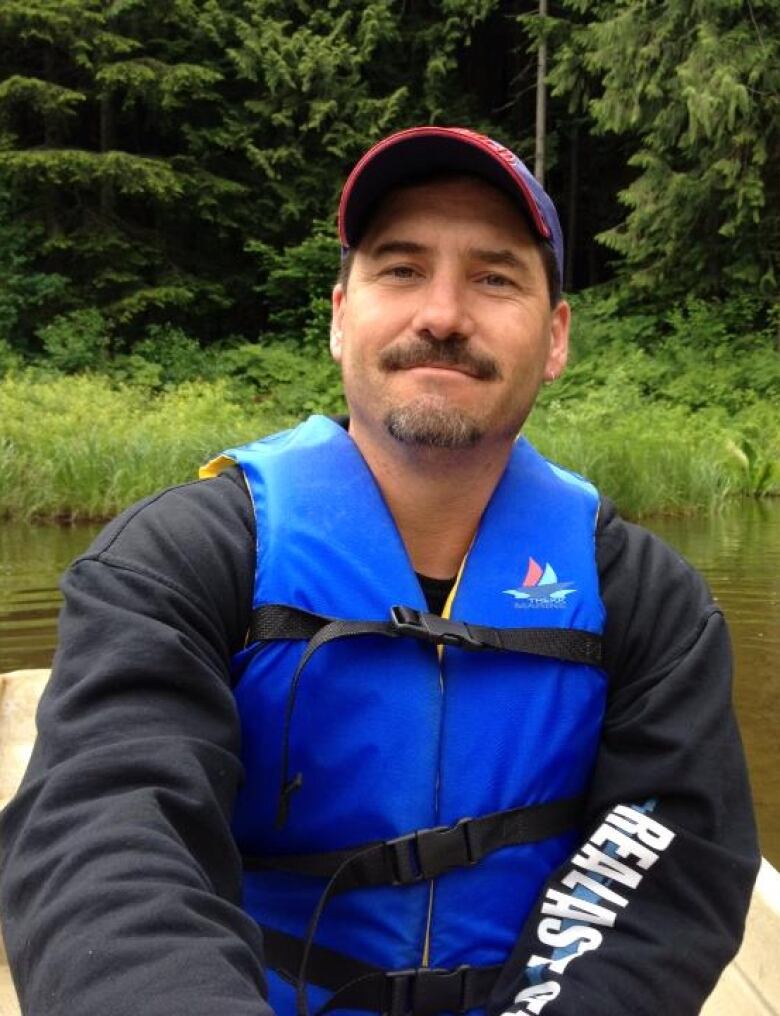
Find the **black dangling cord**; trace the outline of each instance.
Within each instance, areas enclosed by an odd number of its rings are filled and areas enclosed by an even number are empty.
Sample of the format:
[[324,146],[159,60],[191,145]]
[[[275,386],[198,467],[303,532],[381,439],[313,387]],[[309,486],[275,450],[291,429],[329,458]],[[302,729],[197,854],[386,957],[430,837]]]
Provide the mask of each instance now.
[[281,829],[285,826],[288,818],[290,802],[293,793],[299,790],[303,783],[303,774],[299,771],[292,779],[285,783],[286,773],[283,772],[282,782],[282,786],[280,791],[276,815],[276,828]]
[[341,863],[330,878],[321,895],[309,921],[296,982],[296,1010],[297,1016],[309,1016],[309,1010],[305,979],[307,967],[317,928],[323,912],[330,898],[337,890],[340,877],[353,863],[376,849],[376,845],[372,844],[365,849],[349,856]]
[[298,687],[303,669],[319,645],[328,640],[328,634],[334,623],[325,626],[310,639],[294,673],[291,681],[286,710],[282,755],[281,781],[276,818],[276,829],[282,829],[287,821],[292,794],[299,790],[303,782],[303,774],[299,772],[291,780],[289,776],[289,753],[290,731]]
[[384,623],[364,622],[354,622],[333,620],[322,627],[311,637],[293,675],[288,696],[285,720],[282,754],[281,780],[276,819],[276,828],[281,829],[286,823],[292,794],[302,787],[303,775],[299,772],[290,780],[289,769],[290,731],[298,687],[303,670],[313,654],[319,647],[330,641],[350,636],[370,634],[386,634]]

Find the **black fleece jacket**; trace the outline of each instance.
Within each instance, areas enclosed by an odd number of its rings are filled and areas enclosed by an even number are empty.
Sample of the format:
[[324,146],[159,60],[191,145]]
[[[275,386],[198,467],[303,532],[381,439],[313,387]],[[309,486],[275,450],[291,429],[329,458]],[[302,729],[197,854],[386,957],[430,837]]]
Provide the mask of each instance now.
[[[20,791],[3,816],[0,900],[7,951],[26,1016],[266,1016],[261,933],[240,907],[241,864],[230,830],[231,810],[240,781],[239,726],[229,670],[230,657],[243,644],[250,614],[255,556],[253,512],[240,474],[231,469],[218,478],[173,488],[141,502],[112,522],[65,576],[59,647],[38,714],[39,737]],[[555,903],[571,890],[574,861],[555,872],[524,927],[494,992],[489,1011],[544,1012],[544,1016],[695,1015],[739,943],[759,857],[743,753],[731,705],[731,657],[725,621],[702,581],[680,557],[647,531],[625,522],[604,502],[597,532],[598,570],[607,616],[604,652],[610,687],[603,739],[588,795],[583,841],[605,844],[605,815],[613,853],[624,858],[624,880],[604,882],[622,901],[590,895],[615,915],[581,937],[574,959],[555,965],[555,932]],[[615,805],[650,800],[669,841],[647,855],[653,833],[631,837],[616,847],[621,821]]]

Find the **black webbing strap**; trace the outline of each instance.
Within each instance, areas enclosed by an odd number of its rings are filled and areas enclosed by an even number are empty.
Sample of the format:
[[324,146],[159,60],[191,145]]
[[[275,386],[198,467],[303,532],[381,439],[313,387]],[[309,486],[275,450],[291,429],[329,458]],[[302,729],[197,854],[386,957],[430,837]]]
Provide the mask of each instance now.
[[585,630],[548,627],[522,628],[497,628],[446,619],[434,614],[403,606],[392,606],[389,621],[346,621],[332,618],[284,605],[265,605],[253,610],[247,642],[278,640],[299,640],[315,642],[314,649],[333,639],[372,634],[393,637],[408,637],[434,644],[449,645],[472,651],[491,650],[518,652],[599,666],[602,658],[601,637]]
[[495,628],[442,618],[437,615],[402,606],[392,606],[389,621],[349,621],[330,618],[285,605],[273,604],[255,608],[250,623],[248,641],[296,640],[308,642],[291,680],[285,717],[280,787],[276,823],[279,828],[285,826],[291,795],[302,786],[303,774],[299,772],[289,778],[289,752],[290,730],[301,674],[314,652],[326,643],[343,638],[374,634],[393,638],[406,637],[438,645],[449,645],[471,651],[494,650],[524,653],[598,666],[601,661],[601,638],[593,633],[578,629],[542,628]]
[[[317,1016],[336,1009],[353,1009],[366,1010],[390,1016],[432,1016],[444,1012],[464,1013],[471,1008],[484,1008],[502,965],[476,967],[463,965],[453,970],[434,968],[422,968],[387,971],[322,946],[313,946],[310,951],[307,977],[310,982],[335,992],[331,999],[318,1010]],[[303,956],[303,943],[298,938],[263,927],[266,963],[288,981],[295,983]],[[299,991],[299,1012],[305,1011],[306,1004]]]
[[582,817],[583,797],[574,797],[531,806],[502,810],[476,818],[464,818],[454,825],[419,830],[393,839],[340,850],[302,855],[243,856],[245,870],[275,870],[332,878],[338,871],[338,883],[330,888],[329,895],[357,888],[387,884],[406,885],[437,877],[451,869],[476,864],[487,854],[503,847],[538,841],[558,835],[578,825]]

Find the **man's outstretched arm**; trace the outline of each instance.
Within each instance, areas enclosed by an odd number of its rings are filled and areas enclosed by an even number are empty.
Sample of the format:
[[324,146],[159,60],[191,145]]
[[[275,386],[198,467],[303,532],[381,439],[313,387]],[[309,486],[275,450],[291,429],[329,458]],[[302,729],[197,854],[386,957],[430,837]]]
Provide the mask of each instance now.
[[232,651],[241,644],[250,606],[254,542],[245,515],[234,516],[246,495],[235,495],[230,477],[167,492],[114,521],[65,578],[60,650],[38,714],[39,738],[22,788],[3,816],[2,907],[7,948],[25,1016],[215,1016],[262,1016],[271,1012],[263,1000],[260,930],[240,908],[240,861],[228,826],[234,797],[242,775],[238,754],[239,727],[227,666]]
[[740,943],[751,892],[760,859],[742,746],[731,706],[731,653],[724,619],[700,578],[671,550],[644,531],[621,521],[608,506],[599,531],[598,554],[603,596],[608,615],[605,637],[610,693],[602,744],[589,793],[585,841],[547,883],[493,994],[489,1012],[543,1013],[547,1016],[641,1016],[663,1012],[680,1016],[695,1016]]

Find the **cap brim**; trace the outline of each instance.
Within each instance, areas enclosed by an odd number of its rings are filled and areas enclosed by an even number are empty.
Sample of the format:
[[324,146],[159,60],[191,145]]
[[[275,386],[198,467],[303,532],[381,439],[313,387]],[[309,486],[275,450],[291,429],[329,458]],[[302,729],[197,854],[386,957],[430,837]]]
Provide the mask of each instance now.
[[450,133],[427,133],[398,138],[384,147],[380,145],[368,153],[355,168],[344,189],[340,207],[339,226],[342,245],[349,248],[358,244],[377,203],[392,188],[441,172],[470,174],[482,178],[504,192],[527,214],[535,231],[542,236],[549,236],[549,231],[519,179],[496,154],[487,151],[463,137],[454,136]]

